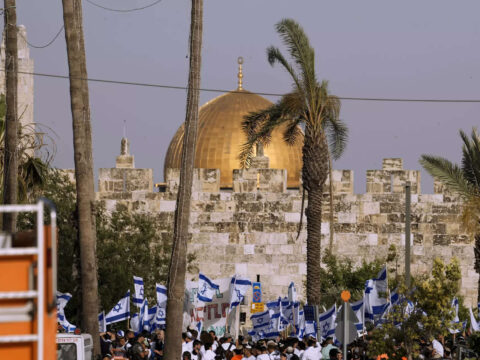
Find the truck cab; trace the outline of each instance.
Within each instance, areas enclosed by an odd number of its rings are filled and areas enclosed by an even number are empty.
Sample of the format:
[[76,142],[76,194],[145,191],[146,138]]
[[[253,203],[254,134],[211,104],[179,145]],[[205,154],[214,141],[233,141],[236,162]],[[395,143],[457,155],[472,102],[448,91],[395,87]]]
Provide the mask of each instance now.
[[57,353],[57,360],[92,360],[92,355],[93,347],[92,336],[89,334],[83,334],[77,335],[66,333],[60,333],[56,335]]

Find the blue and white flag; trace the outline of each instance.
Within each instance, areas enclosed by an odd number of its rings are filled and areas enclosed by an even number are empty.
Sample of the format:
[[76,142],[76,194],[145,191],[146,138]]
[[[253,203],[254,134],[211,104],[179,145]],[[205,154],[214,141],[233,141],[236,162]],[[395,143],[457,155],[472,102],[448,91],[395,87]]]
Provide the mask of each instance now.
[[133,315],[130,320],[130,327],[137,336],[141,331],[140,330],[140,322],[139,313],[137,313]]
[[243,300],[246,293],[252,285],[250,280],[245,278],[241,278],[241,277],[236,275],[231,279],[230,290],[231,295],[230,300],[230,309],[232,309],[240,304]]
[[304,329],[303,338],[307,337],[317,338],[317,330],[316,323],[313,321],[305,321],[305,325]]
[[148,330],[149,325],[148,318],[148,302],[145,298],[140,309],[139,316],[140,332],[144,330]]
[[[452,325],[456,325],[460,323],[458,315],[458,307],[459,309],[458,299],[456,298],[455,297],[452,301],[451,305],[453,309],[455,315],[453,320],[452,321]],[[451,334],[461,333],[460,332],[462,331],[459,329],[452,329],[450,328],[448,329]]]
[[294,282],[291,282],[288,289],[288,300],[291,302],[297,302],[297,290],[294,284]]
[[318,325],[320,333],[323,339],[326,339],[327,337],[331,337],[335,334],[335,330],[336,324],[335,324],[337,309],[336,310],[336,305],[334,305],[327,311],[319,315],[319,320]]
[[213,297],[218,289],[219,289],[219,285],[216,284],[212,281],[206,276],[201,273],[199,273],[199,277],[198,292],[197,296],[200,301],[207,302],[211,302],[213,299]]
[[271,311],[270,316],[270,323],[265,335],[266,338],[274,338],[280,335],[280,332],[282,328],[281,319],[281,315],[279,312],[274,314]]
[[296,328],[296,335],[298,339],[302,340],[304,336],[305,330],[305,324],[304,311],[302,310],[300,311],[299,312],[299,317],[298,324]]
[[135,276],[133,276],[134,282],[134,288],[135,292],[133,298],[133,304],[140,308],[142,305],[144,297],[144,283],[143,278]]
[[282,319],[285,326],[291,325],[296,327],[299,323],[299,309],[300,307],[298,302],[289,302],[287,306],[285,307],[284,307],[282,302]]
[[167,299],[167,290],[166,286],[162,285],[157,283],[156,285],[157,305],[163,308],[164,309],[166,309]]
[[73,332],[76,328],[76,326],[68,322],[67,318],[66,320],[64,309],[71,298],[73,296],[69,293],[62,293],[58,291],[57,292],[56,296],[57,310],[57,320],[62,326],[66,332]]
[[130,316],[130,290],[128,290],[126,294],[112,309],[106,316],[106,325],[122,321],[128,319]]
[[157,310],[157,306],[156,306],[149,308],[147,314],[147,320],[146,324],[148,328],[149,331],[152,332],[157,328],[156,318]]
[[267,308],[271,313],[271,314],[275,314],[280,313],[281,302],[281,298],[279,298],[276,300],[267,302],[266,304]]
[[155,321],[157,326],[161,326],[159,327],[166,325],[166,310],[158,306],[157,305],[156,321]]
[[469,308],[470,315],[471,329],[472,332],[476,332],[480,331],[480,325],[476,319],[471,308]]
[[260,340],[260,337],[255,330],[252,329],[251,331],[248,331],[248,335],[251,337],[253,342],[256,342]]
[[106,324],[105,316],[105,312],[103,310],[98,316],[99,328],[99,332],[101,333],[105,333],[107,329]]
[[381,318],[388,306],[388,303],[386,295],[387,289],[387,275],[386,266],[384,266],[375,279],[370,279],[366,281],[365,290],[364,302],[365,306],[365,319],[374,322]]
[[258,336],[261,336],[267,333],[270,327],[270,312],[271,311],[267,310],[266,311],[258,313],[252,314],[250,318],[252,322],[253,328],[256,332]]
[[359,321],[359,322],[355,324],[357,331],[362,332],[363,332],[364,328],[364,299],[361,299],[351,304],[352,309],[357,317]]

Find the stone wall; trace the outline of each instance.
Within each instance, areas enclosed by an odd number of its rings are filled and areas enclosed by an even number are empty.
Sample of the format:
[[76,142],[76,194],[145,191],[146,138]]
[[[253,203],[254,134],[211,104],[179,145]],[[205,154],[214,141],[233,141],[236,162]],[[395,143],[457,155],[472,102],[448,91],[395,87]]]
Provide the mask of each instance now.
[[[306,276],[306,235],[305,226],[297,241],[297,231],[300,219],[301,203],[301,190],[286,190],[286,171],[275,169],[234,170],[233,190],[220,189],[220,172],[213,169],[196,169],[191,208],[191,236],[188,252],[196,253],[199,270],[214,278],[231,276],[235,273],[248,276],[252,281],[260,274],[266,300],[285,293],[291,280],[301,287]],[[439,184],[435,183],[435,194],[420,194],[420,171],[403,170],[402,159],[384,159],[382,170],[368,170],[366,194],[353,194],[353,172],[348,170],[333,171],[335,212],[333,249],[336,254],[352,259],[355,263],[385,257],[391,244],[395,245],[399,254],[404,254],[405,235],[404,231],[405,209],[404,185],[407,180],[411,182],[412,196],[412,272],[423,273],[430,271],[433,259],[438,256],[447,261],[455,255],[462,263],[462,292],[467,298],[467,304],[476,302],[477,276],[473,268],[474,259],[472,238],[463,233],[460,226],[461,203],[457,197],[444,191]],[[118,202],[126,204],[131,210],[156,214],[163,224],[160,230],[166,238],[171,238],[179,175],[179,169],[167,169],[163,192],[152,192],[152,169],[116,168],[100,170],[98,199],[104,202],[108,210],[113,210]],[[329,239],[329,224],[328,193],[325,199],[322,246],[327,246]],[[403,256],[399,255],[399,271],[403,272]],[[189,274],[190,279],[198,274]]]
[[[34,106],[34,79],[33,75],[34,67],[34,62],[30,55],[29,48],[26,41],[27,35],[25,26],[21,25],[18,28],[17,44],[18,50],[18,101],[17,105],[20,121],[22,125],[33,124]],[[5,95],[5,88],[6,84],[5,75],[5,37],[4,35],[0,49],[0,93]]]

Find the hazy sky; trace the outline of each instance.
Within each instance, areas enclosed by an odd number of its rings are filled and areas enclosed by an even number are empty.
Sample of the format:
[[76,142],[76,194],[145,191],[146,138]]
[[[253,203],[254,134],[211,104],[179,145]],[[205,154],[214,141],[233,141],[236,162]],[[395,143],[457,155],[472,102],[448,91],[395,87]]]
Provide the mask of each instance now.
[[[282,93],[290,89],[291,81],[284,71],[267,64],[265,50],[269,45],[281,45],[273,25],[282,18],[291,17],[303,25],[316,51],[317,72],[320,78],[329,80],[331,90],[335,95],[358,97],[449,98],[480,99],[480,20],[480,1],[363,1],[204,0],[204,24],[201,83],[204,88],[236,89],[237,56],[244,56],[244,88],[251,91]],[[146,10],[127,14],[104,11],[83,0],[88,77],[184,86],[187,82],[188,62],[188,36],[190,17],[190,0],[165,0]],[[350,141],[343,158],[333,165],[338,169],[353,169],[355,173],[355,192],[365,192],[365,170],[380,168],[383,157],[403,157],[406,169],[421,169],[418,160],[422,153],[438,154],[455,161],[460,159],[461,144],[457,129],[469,130],[478,124],[479,104],[396,103],[343,101],[341,116],[350,127]],[[124,119],[137,167],[153,168],[155,181],[163,181],[163,161],[170,139],[184,120],[186,91],[90,83],[90,92],[95,169],[114,166],[115,156],[119,154]],[[57,152],[55,166],[73,168],[73,150],[68,80],[35,77],[35,121],[50,126],[56,133]],[[35,44],[44,44],[53,37],[63,23],[61,0],[17,0],[18,23],[26,25],[29,41]],[[64,33],[46,49],[31,49],[36,72],[68,74]],[[92,0],[102,5],[124,9],[146,5],[155,0]],[[432,192],[432,180],[422,172],[424,192]],[[220,94],[201,93],[201,104]]]

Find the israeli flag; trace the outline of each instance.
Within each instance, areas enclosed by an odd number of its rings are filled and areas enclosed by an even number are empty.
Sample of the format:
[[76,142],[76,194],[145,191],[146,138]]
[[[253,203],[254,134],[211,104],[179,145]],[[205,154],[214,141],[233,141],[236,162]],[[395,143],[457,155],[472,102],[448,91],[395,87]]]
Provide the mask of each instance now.
[[386,296],[387,288],[387,275],[386,266],[384,266],[375,279],[370,279],[366,281],[365,290],[365,319],[373,322],[379,319],[384,313],[388,306],[388,302]]
[[62,293],[58,291],[57,292],[56,296],[57,310],[57,320],[62,326],[66,332],[73,332],[76,328],[76,326],[69,323],[65,316],[65,314],[64,309],[69,301],[72,297],[73,296],[69,293]]
[[137,335],[141,332],[140,329],[140,320],[139,313],[137,313],[133,315],[130,320],[130,326],[133,331],[134,331],[135,335]]
[[144,330],[148,330],[149,325],[148,318],[148,302],[145,298],[140,309],[139,316],[140,332]]
[[166,309],[167,299],[167,290],[166,286],[162,285],[157,283],[156,285],[157,305],[165,309]]
[[250,330],[252,331],[248,331],[248,335],[251,336],[253,342],[258,342],[260,339],[260,337],[255,330]]
[[278,313],[274,314],[270,313],[270,323],[265,335],[267,339],[268,338],[274,338],[280,335],[281,327],[281,318],[280,313]]
[[470,316],[471,328],[472,332],[476,332],[480,331],[480,325],[476,319],[471,308],[469,308]]
[[99,328],[99,332],[101,333],[105,333],[107,329],[106,326],[105,313],[103,310],[98,316]]
[[199,273],[199,279],[198,292],[197,296],[200,301],[207,302],[211,302],[216,291],[217,290],[219,289],[219,285],[216,284],[212,281],[206,276],[201,273]]
[[163,308],[159,306],[157,306],[156,320],[155,321],[157,326],[162,326],[166,325],[166,310]]
[[112,309],[106,316],[106,325],[122,321],[128,319],[130,316],[130,290],[128,290],[126,294]]
[[357,331],[362,332],[363,332],[364,328],[364,299],[361,299],[351,304],[352,309],[357,317],[359,321],[359,322],[355,324]]
[[144,283],[143,278],[135,276],[133,276],[134,282],[134,287],[135,293],[133,298],[133,302],[136,306],[140,308],[142,305],[144,297]]
[[299,320],[299,309],[300,307],[298,302],[293,303],[289,303],[285,308],[283,305],[283,301],[282,303],[282,316],[283,324],[286,326],[290,325],[297,326],[298,326]]
[[288,300],[293,303],[296,302],[297,302],[297,290],[294,284],[294,282],[291,282],[288,288]]
[[400,302],[400,296],[397,291],[397,289],[395,289],[395,290],[391,292],[390,297],[390,303],[392,307],[398,305]]
[[300,312],[299,310],[298,324],[296,328],[296,335],[298,339],[302,340],[304,336],[305,330],[305,319],[303,310],[301,310]]
[[334,335],[335,333],[335,329],[336,325],[335,323],[337,310],[336,305],[336,304],[333,306],[327,311],[319,315],[319,320],[318,324],[320,333],[323,339],[325,339]]
[[157,310],[157,306],[155,306],[150,308],[149,307],[147,314],[147,319],[146,323],[149,331],[152,332],[157,328],[156,317]]
[[305,325],[304,330],[303,337],[310,337],[317,338],[317,332],[316,323],[313,321],[305,321]]
[[[451,305],[454,310],[454,319],[452,320],[452,324],[458,324],[460,323],[458,315],[458,307],[459,309],[458,299],[456,298],[454,298]],[[448,329],[451,334],[461,333],[460,332],[462,331],[459,329],[452,329],[450,328]]]
[[246,293],[252,285],[250,280],[235,275],[231,280],[230,287],[230,295],[231,293],[230,302],[230,309],[232,309],[240,304],[243,300]]
[[266,311],[259,313],[252,314],[250,318],[252,322],[253,326],[253,331],[254,329],[257,334],[257,335],[261,337],[268,333],[270,328],[270,312],[271,311],[267,310]]
[[266,303],[267,309],[272,313],[270,314],[275,314],[280,313],[281,301],[280,297],[276,300],[272,301]]

